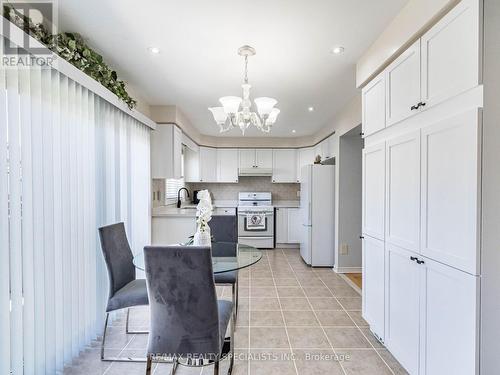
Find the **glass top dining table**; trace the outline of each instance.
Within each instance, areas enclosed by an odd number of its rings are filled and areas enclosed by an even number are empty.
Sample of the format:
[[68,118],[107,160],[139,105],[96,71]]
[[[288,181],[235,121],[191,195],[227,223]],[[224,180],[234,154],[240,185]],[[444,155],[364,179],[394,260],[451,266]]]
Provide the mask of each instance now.
[[[225,242],[212,242],[212,255],[213,273],[216,274],[238,270],[248,267],[258,262],[262,257],[262,252],[256,248],[246,245],[237,243]],[[144,255],[143,251],[141,251],[134,255],[133,262],[136,268],[144,271]],[[234,248],[236,245],[236,252]]]

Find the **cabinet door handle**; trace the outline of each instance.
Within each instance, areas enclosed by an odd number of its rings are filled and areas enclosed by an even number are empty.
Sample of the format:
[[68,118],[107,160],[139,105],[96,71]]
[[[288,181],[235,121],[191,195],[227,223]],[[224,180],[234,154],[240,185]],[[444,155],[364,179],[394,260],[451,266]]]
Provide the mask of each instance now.
[[413,256],[410,256],[410,260],[413,261],[417,261],[418,263],[418,258]]
[[418,260],[416,260],[418,264],[424,264],[425,262],[425,261],[417,259]]
[[364,239],[365,237],[361,235],[359,237],[360,239]]
[[416,110],[419,108],[420,103],[419,103],[416,105],[411,106],[411,111]]
[[422,107],[420,106],[425,107],[426,105],[426,103],[424,102],[420,102],[418,105],[418,107]]

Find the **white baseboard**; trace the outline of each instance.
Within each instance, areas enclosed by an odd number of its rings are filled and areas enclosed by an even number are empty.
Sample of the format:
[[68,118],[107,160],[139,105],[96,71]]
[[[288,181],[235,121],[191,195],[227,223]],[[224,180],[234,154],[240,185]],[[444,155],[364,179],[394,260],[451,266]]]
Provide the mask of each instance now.
[[338,267],[335,265],[333,269],[336,273],[342,274],[343,273],[361,273],[362,271],[362,267]]

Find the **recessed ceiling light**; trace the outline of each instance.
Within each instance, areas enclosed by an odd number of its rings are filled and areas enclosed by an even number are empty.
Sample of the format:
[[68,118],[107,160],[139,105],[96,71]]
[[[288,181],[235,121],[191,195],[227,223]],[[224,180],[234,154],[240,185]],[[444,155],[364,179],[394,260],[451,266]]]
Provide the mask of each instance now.
[[157,47],[150,47],[149,46],[148,51],[153,54],[158,54],[160,53],[160,49]]
[[292,133],[296,133],[296,130],[292,130]]
[[344,52],[345,50],[345,48],[341,46],[337,46],[332,49],[332,52],[335,54],[340,54]]
[[308,107],[308,111],[311,112],[315,111],[314,110],[314,108],[315,107],[312,106]]

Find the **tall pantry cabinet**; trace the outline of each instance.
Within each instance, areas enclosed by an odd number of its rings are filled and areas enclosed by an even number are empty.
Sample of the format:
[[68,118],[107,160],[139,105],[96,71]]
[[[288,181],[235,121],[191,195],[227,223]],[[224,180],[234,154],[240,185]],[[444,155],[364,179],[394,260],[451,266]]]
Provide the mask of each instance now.
[[428,31],[363,88],[363,135],[366,139],[363,154],[363,315],[373,332],[410,374],[427,375],[447,374],[462,375],[479,374],[479,360],[481,253],[480,222],[481,218],[482,86],[481,58],[482,32],[482,0],[462,0]]

